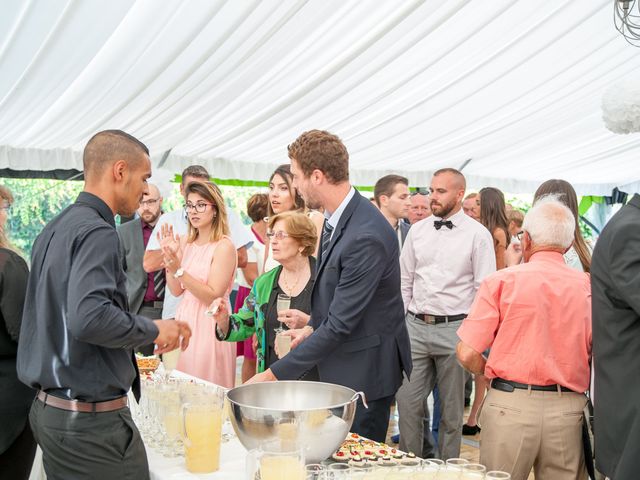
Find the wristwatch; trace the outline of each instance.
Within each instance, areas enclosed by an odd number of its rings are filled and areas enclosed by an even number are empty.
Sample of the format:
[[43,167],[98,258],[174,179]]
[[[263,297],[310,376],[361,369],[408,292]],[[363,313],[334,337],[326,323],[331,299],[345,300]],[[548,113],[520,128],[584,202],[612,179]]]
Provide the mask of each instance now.
[[183,268],[179,268],[174,274],[173,277],[177,279],[184,275],[184,270]]

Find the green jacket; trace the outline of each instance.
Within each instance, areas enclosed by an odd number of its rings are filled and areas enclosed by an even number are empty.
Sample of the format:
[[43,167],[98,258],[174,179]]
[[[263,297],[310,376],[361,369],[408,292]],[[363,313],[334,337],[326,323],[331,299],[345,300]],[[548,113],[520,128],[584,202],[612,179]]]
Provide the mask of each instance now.
[[[276,283],[283,266],[278,266],[256,278],[248,295],[238,313],[230,315],[228,331],[226,337],[221,336],[219,330],[215,329],[218,340],[236,342],[244,341],[256,333],[258,341],[256,368],[257,374],[266,370],[267,349],[266,320],[265,316],[269,310],[270,303],[275,307],[277,287]],[[311,272],[311,289],[315,276],[316,261],[314,257],[309,257]]]
[[221,338],[217,331],[218,339],[226,341],[235,342],[243,341],[249,338],[255,333],[258,340],[257,360],[256,365],[258,374],[266,370],[265,365],[266,351],[265,312],[275,285],[274,284],[282,267],[278,266],[256,278],[250,292],[239,311],[235,314],[231,315],[229,319],[229,327],[226,337]]

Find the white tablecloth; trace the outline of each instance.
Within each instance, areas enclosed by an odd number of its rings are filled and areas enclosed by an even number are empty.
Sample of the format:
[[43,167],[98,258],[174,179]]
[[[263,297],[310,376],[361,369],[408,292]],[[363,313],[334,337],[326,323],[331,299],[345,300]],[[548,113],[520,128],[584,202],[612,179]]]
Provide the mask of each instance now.
[[[233,439],[221,445],[220,462],[220,467],[218,471],[208,474],[194,474],[187,471],[184,457],[170,458],[165,457],[154,449],[146,446],[149,465],[151,480],[183,480],[206,479],[223,479],[236,480],[243,479],[245,475],[245,464],[247,452],[235,435]],[[179,371],[174,370],[171,375],[173,377],[198,381],[200,383],[210,384],[210,383]]]
[[221,445],[220,464],[219,471],[208,474],[195,474],[189,473],[186,469],[184,457],[172,458],[166,458],[151,448],[147,447],[147,453],[149,464],[151,480],[174,480],[219,479],[240,480],[244,478],[245,474],[245,468],[246,450],[240,443],[236,437],[228,442]]

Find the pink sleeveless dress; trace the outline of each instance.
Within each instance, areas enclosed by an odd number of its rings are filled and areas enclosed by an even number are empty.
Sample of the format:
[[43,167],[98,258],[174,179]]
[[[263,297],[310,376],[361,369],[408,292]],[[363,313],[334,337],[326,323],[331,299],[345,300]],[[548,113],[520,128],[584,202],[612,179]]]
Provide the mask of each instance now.
[[[233,388],[235,383],[236,357],[236,343],[218,341],[215,335],[215,325],[214,320],[204,314],[208,307],[186,289],[183,294],[176,312],[176,319],[187,322],[191,328],[192,334],[188,348],[181,353],[177,367],[178,370],[227,388]],[[181,264],[184,270],[204,283],[207,282],[215,250],[219,242],[215,242],[199,246],[192,242],[185,245]],[[233,284],[233,277],[231,275],[225,297],[228,301]]]

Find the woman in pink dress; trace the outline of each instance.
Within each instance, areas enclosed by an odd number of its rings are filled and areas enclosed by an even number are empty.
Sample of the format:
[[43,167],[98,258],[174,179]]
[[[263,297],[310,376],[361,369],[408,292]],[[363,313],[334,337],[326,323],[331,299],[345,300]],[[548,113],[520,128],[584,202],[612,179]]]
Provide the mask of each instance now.
[[187,239],[173,235],[172,227],[162,225],[161,243],[166,271],[167,284],[174,295],[182,297],[176,313],[176,319],[186,321],[193,331],[189,347],[181,354],[177,367],[178,370],[227,388],[233,388],[235,383],[235,369],[236,348],[234,344],[217,340],[212,319],[206,315],[207,306],[216,298],[222,295],[227,301],[232,287],[237,263],[236,250],[230,238],[225,204],[218,187],[211,183],[194,182],[187,185],[185,192],[186,202],[185,207],[189,220]]

